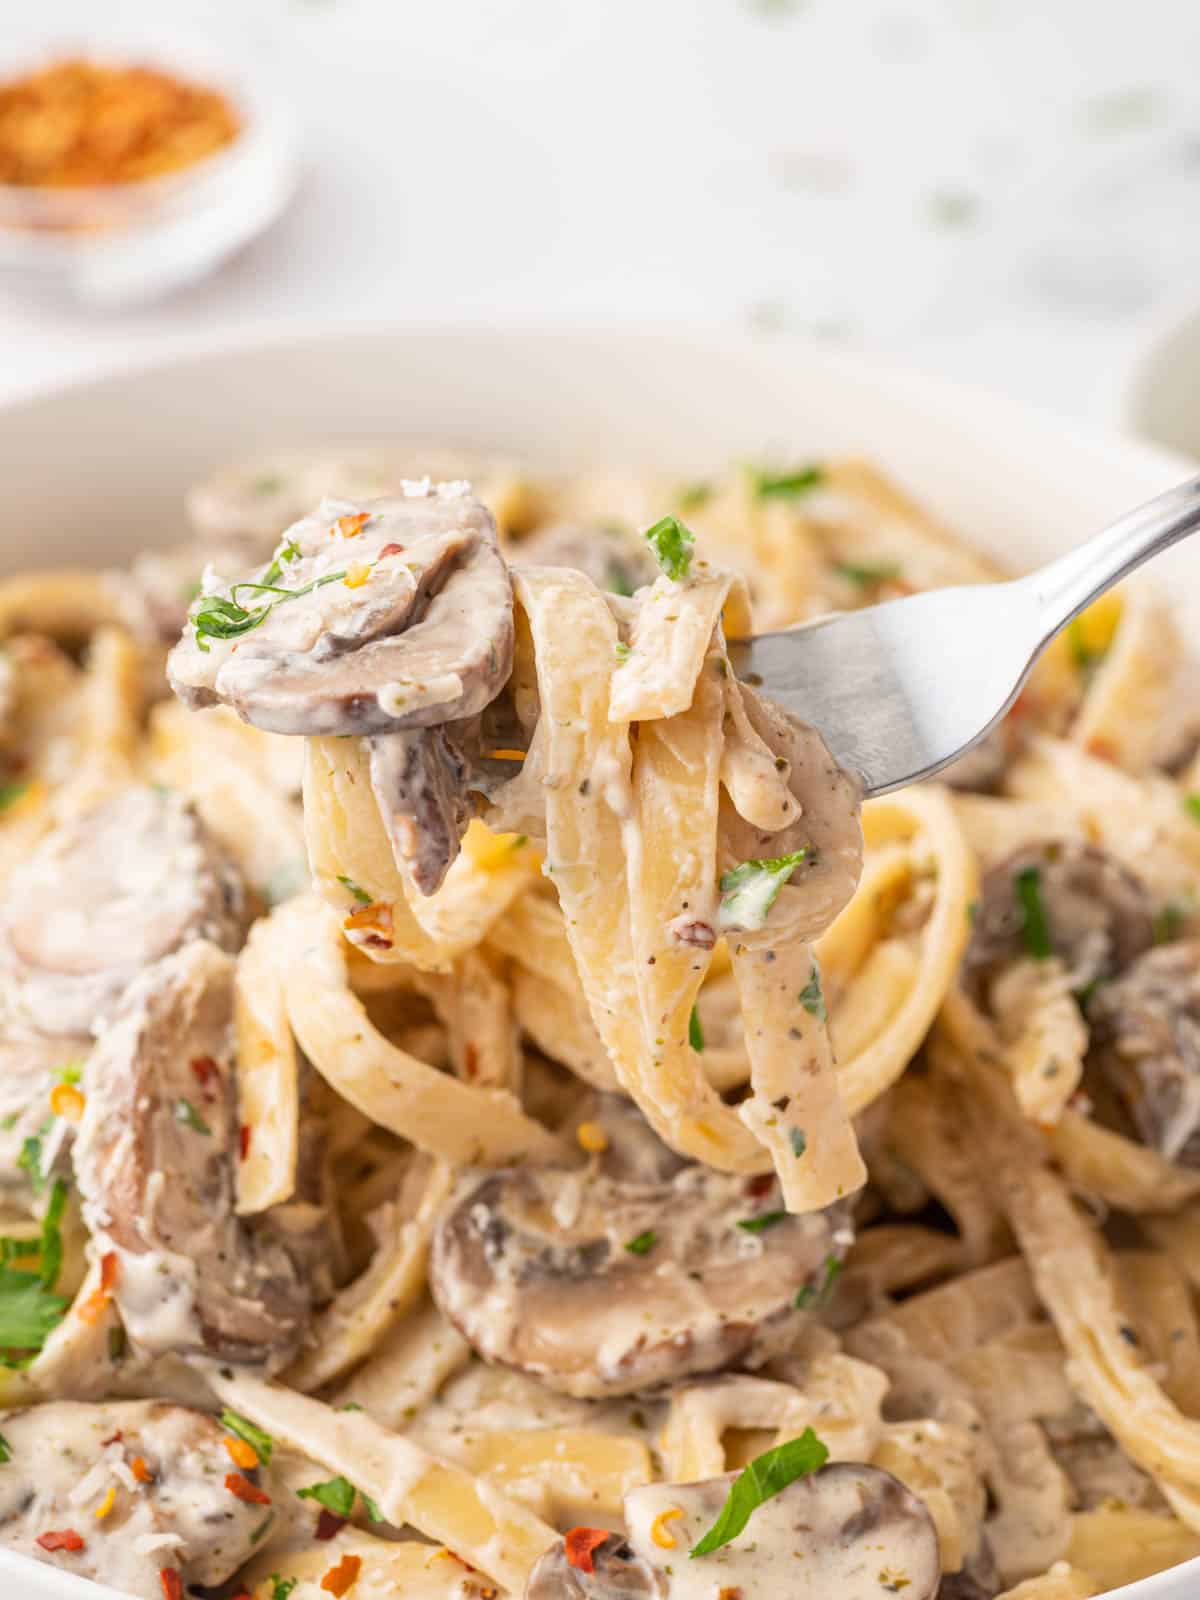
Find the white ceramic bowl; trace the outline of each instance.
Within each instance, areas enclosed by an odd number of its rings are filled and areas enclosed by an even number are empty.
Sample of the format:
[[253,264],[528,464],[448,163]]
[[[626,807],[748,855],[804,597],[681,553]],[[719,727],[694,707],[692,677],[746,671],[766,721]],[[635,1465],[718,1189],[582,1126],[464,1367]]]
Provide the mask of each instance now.
[[[177,344],[149,366],[0,407],[0,572],[64,562],[108,563],[179,534],[183,488],[214,464],[270,444],[388,436],[504,451],[544,462],[587,461],[657,465],[691,476],[735,457],[810,459],[832,451],[869,453],[959,531],[1016,568],[1058,553],[1123,509],[1188,474],[1185,460],[1136,443],[1080,433],[1001,398],[792,341],[755,342],[702,335],[466,329],[345,328],[317,333],[287,329],[227,348]],[[0,1593],[15,1600],[118,1600],[116,1594],[0,1550]],[[1200,1559],[1118,1591],[1123,1600],[1194,1600],[1200,1589]],[[1200,544],[1181,547],[1159,565],[1182,605],[1200,619]]]
[[1193,296],[1186,304],[1174,306],[1156,318],[1148,330],[1130,370],[1124,390],[1123,416],[1130,429],[1148,439],[1192,456],[1200,457],[1200,306]]

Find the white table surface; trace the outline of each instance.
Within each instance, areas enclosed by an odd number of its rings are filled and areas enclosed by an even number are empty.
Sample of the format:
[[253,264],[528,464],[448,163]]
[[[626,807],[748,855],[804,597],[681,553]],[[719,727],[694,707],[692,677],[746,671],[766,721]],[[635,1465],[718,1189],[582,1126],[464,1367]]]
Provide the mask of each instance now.
[[[107,315],[0,294],[0,397],[146,354],[174,334],[222,335],[285,318],[684,323],[811,331],[991,385],[1090,420],[1110,421],[1130,357],[1153,320],[1192,289],[1200,256],[1200,6],[1189,0],[691,0],[276,0],[271,51],[292,85],[306,125],[307,178],[295,205],[274,229],[206,281],[160,303]],[[246,16],[247,0],[225,0],[225,18]]]

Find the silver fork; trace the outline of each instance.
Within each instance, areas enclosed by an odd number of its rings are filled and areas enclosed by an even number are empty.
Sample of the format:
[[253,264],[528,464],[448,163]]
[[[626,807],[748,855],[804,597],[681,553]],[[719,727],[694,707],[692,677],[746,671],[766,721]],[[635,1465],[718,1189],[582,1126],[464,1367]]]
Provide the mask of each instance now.
[[1091,602],[1146,561],[1200,528],[1200,480],[1198,476],[1147,502],[1066,555],[1024,577],[998,583],[935,590],[731,644],[729,658],[738,676],[816,727],[839,764],[862,777],[868,798],[937,774],[985,737],[1011,706],[1043,648]]

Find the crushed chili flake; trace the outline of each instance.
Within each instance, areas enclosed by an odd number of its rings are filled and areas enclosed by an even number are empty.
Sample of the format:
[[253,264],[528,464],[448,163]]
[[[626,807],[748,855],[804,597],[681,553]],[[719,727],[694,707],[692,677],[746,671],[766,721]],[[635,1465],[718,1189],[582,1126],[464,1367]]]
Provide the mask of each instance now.
[[464,1049],[464,1068],[467,1079],[473,1080],[478,1076],[479,1068],[479,1051],[474,1042],[467,1042]]
[[223,1486],[238,1499],[250,1504],[270,1505],[272,1500],[261,1488],[250,1482],[241,1472],[234,1472],[226,1475]]
[[140,1483],[150,1483],[154,1481],[154,1474],[150,1471],[144,1458],[140,1455],[134,1457],[130,1463],[130,1469],[134,1478]]
[[352,912],[344,919],[343,928],[348,931],[370,930],[363,943],[381,947],[390,947],[393,939],[393,916],[391,904],[374,902]]
[[210,1056],[193,1058],[189,1064],[192,1072],[201,1086],[205,1099],[211,1101],[217,1099],[217,1092],[214,1084],[220,1084],[220,1069],[217,1062]]
[[322,1508],[319,1514],[315,1534],[316,1539],[323,1542],[331,1540],[338,1534],[345,1525],[347,1519],[339,1517],[326,1508]]
[[77,1313],[79,1319],[90,1325],[94,1325],[109,1305],[117,1281],[119,1264],[116,1252],[108,1252],[101,1257],[100,1286],[78,1304]]
[[60,1083],[53,1088],[49,1097],[50,1108],[54,1115],[74,1124],[79,1123],[83,1116],[86,1104],[85,1096],[74,1085],[67,1083]]
[[85,1541],[74,1528],[57,1531],[48,1531],[37,1538],[36,1543],[44,1550],[50,1553],[62,1551],[76,1553],[85,1549]]
[[745,1192],[748,1197],[756,1199],[763,1198],[772,1191],[776,1181],[775,1173],[763,1173],[750,1178],[745,1185]]
[[160,1569],[159,1575],[164,1594],[165,1600],[184,1600],[184,1593],[182,1577],[179,1571],[173,1568]]
[[364,526],[370,519],[370,513],[346,514],[336,519],[332,531],[344,538],[350,538],[359,534]]
[[185,168],[228,146],[240,131],[239,118],[230,100],[216,90],[152,66],[134,63],[110,64],[69,56],[0,84],[0,182],[27,187],[74,188],[139,182]]
[[235,1465],[244,1471],[251,1471],[259,1466],[259,1458],[257,1452],[251,1444],[244,1440],[231,1436],[225,1436],[223,1442],[227,1452]]
[[251,1142],[252,1131],[250,1125],[242,1124],[239,1131],[240,1158],[243,1162],[248,1158]]
[[379,552],[378,559],[383,559],[396,554],[402,553],[405,547],[399,543],[392,542],[385,545]]
[[347,1554],[343,1556],[338,1565],[327,1572],[321,1580],[320,1588],[329,1593],[339,1600],[357,1583],[363,1562],[359,1556]]
[[594,1552],[610,1536],[608,1530],[581,1526],[570,1529],[564,1537],[566,1558],[569,1564],[589,1575],[594,1573]]
[[107,1448],[113,1444],[118,1443],[123,1441],[123,1431],[119,1430],[108,1438],[102,1441],[102,1448]]

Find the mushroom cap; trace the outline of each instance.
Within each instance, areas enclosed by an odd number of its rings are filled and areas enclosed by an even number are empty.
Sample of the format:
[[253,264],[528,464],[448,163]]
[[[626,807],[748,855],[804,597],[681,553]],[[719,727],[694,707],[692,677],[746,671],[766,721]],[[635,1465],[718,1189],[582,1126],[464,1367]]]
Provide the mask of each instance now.
[[200,536],[223,541],[234,539],[255,541],[269,550],[281,533],[324,497],[369,499],[399,491],[403,475],[393,455],[378,447],[349,445],[317,449],[279,449],[220,469],[188,491],[186,506],[190,521]]
[[1117,979],[1096,989],[1088,1005],[1090,1032],[1089,1066],[1099,1071],[1118,1095],[1142,1140],[1173,1161],[1200,1168],[1200,941],[1186,941],[1147,950]]
[[689,1484],[652,1484],[630,1491],[623,1500],[628,1540],[612,1535],[591,1553],[592,1574],[570,1561],[564,1541],[551,1548],[533,1568],[524,1600],[716,1600],[720,1595],[745,1600],[880,1600],[887,1593],[901,1592],[910,1600],[936,1600],[942,1576],[936,1529],[924,1504],[894,1477],[874,1466],[839,1462],[798,1478],[754,1509],[747,1527],[728,1544],[693,1560],[688,1553],[719,1518],[737,1473]]
[[[56,1402],[0,1414],[0,1428],[11,1454],[0,1474],[0,1545],[147,1600],[162,1600],[161,1568],[175,1567],[189,1586],[223,1584],[251,1556],[267,1507],[236,1498],[223,1484],[232,1465],[222,1443],[225,1432],[210,1415],[161,1400],[95,1404]],[[44,1531],[75,1528],[85,1540],[82,1551],[61,1555],[47,1552],[35,1542]],[[151,1477],[131,1493],[112,1465],[118,1462],[126,1475],[139,1455]],[[117,1490],[110,1513],[99,1520],[94,1514],[112,1486]],[[81,1501],[71,1497],[93,1475],[96,1488]],[[260,1469],[254,1475],[267,1493],[270,1474]],[[176,1536],[160,1547],[157,1536]]]
[[173,791],[138,785],[122,789],[52,832],[10,876],[0,905],[0,966],[8,970],[17,1014],[29,1028],[51,1035],[98,1032],[128,986],[145,968],[191,939],[206,938],[227,949],[237,948],[244,930],[245,914],[241,877],[185,798]]
[[510,560],[517,566],[533,565],[570,568],[583,572],[601,589],[622,595],[631,595],[640,587],[654,582],[660,571],[644,540],[630,530],[609,524],[586,525],[571,523],[545,525],[512,547]]
[[1038,871],[1040,897],[1054,954],[1062,959],[1076,989],[1121,971],[1153,942],[1154,904],[1149,891],[1131,871],[1099,847],[1072,840],[1052,840],[1027,845],[988,871],[984,878],[979,906],[964,960],[964,975],[977,992],[984,992],[999,969],[1030,954],[1025,944],[1023,911],[1015,887],[1019,875],[1030,868]]
[[[579,1120],[600,1122],[608,1148],[588,1166],[519,1167],[473,1178],[438,1221],[431,1251],[431,1287],[440,1307],[483,1358],[515,1367],[570,1395],[590,1397],[636,1393],[676,1379],[740,1364],[758,1366],[793,1341],[807,1313],[795,1307],[796,1295],[826,1281],[828,1261],[841,1258],[853,1237],[844,1205],[801,1216],[784,1216],[779,1188],[773,1177],[746,1179],[685,1162],[661,1146],[634,1109],[617,1097],[600,1097]],[[756,1232],[737,1225],[765,1218],[768,1224]]]
[[148,969],[128,991],[109,1027],[86,1061],[81,1082],[87,1103],[74,1146],[74,1163],[88,1223],[100,1254],[115,1252],[119,1261],[114,1296],[131,1339],[150,1353],[199,1352],[274,1369],[283,1365],[298,1345],[310,1311],[310,1279],[297,1263],[296,1245],[270,1211],[250,1220],[235,1215],[235,1173],[241,1145],[232,1054],[233,960],[210,943],[194,941]]
[[[511,671],[513,638],[511,578],[498,551],[491,514],[459,484],[406,484],[404,498],[366,502],[324,501],[317,512],[290,528],[276,557],[275,591],[260,589],[267,572],[212,588],[193,607],[187,628],[167,661],[174,692],[193,707],[221,701],[233,706],[244,719],[270,732],[300,735],[362,735],[433,726],[477,715],[500,691]],[[195,616],[216,600],[264,614],[254,626],[231,638],[198,637]]]

